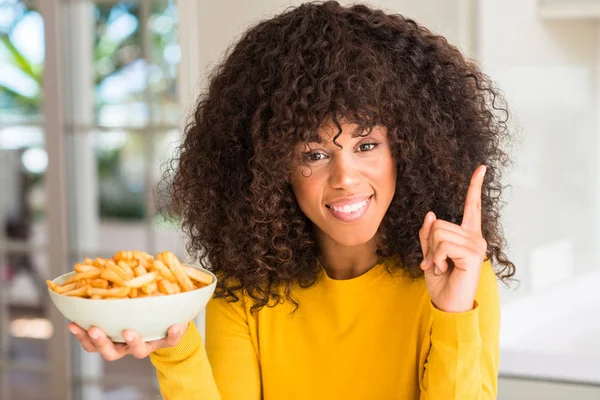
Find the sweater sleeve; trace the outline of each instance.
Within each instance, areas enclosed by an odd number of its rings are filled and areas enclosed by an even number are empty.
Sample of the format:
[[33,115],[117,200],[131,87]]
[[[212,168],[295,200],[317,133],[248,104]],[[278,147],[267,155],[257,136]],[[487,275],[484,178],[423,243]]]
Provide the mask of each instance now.
[[206,348],[203,344],[202,339],[193,322],[191,322],[185,335],[176,347],[157,350],[149,356],[156,369],[161,393],[165,400],[194,399],[213,400],[260,400],[261,384],[258,360],[250,333],[247,319],[240,302],[230,303],[222,299],[213,299],[208,303],[206,313]]
[[221,298],[212,300],[207,307],[206,341],[207,353],[212,366],[215,380],[223,400],[260,400],[262,391],[257,335],[250,332],[256,332],[256,319],[245,309],[244,298],[241,294],[238,302],[229,302]]
[[421,400],[442,400],[461,399],[478,400],[497,399],[497,380],[499,361],[500,305],[497,281],[490,261],[486,260],[483,265],[473,310],[462,313],[448,313],[435,308],[430,302],[431,328],[429,340],[429,352],[420,374]]
[[192,320],[186,332],[176,347],[160,349],[150,354],[150,359],[156,370],[161,394],[165,400],[188,399],[196,398],[210,400],[217,400],[221,399],[214,380],[213,375],[200,334]]

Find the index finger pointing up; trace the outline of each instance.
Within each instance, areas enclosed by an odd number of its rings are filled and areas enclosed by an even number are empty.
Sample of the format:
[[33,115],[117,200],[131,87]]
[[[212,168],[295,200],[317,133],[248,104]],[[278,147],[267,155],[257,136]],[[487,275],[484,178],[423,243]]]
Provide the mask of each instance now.
[[471,179],[466,198],[463,219],[461,226],[470,231],[477,232],[481,232],[481,196],[484,177],[487,169],[484,164],[476,169]]

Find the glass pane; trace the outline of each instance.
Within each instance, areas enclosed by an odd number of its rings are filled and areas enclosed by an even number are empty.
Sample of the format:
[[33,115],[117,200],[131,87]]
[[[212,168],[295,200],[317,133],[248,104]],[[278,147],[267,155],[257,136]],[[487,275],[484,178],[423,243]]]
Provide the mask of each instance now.
[[152,120],[157,123],[178,125],[180,116],[177,94],[177,68],[182,54],[177,39],[177,10],[173,1],[160,0],[152,2],[151,13],[148,24],[150,39],[150,48],[151,54],[149,58],[150,62],[148,70],[148,86],[152,102]]
[[[96,105],[96,122],[103,126],[144,125],[148,119],[148,109],[145,104],[144,93],[147,87],[147,63],[144,59],[142,52],[142,34],[140,28],[140,9],[137,1],[123,1],[114,3],[100,2],[92,6],[90,10],[93,17],[93,24],[89,28],[94,30],[93,47],[91,54],[93,64]],[[77,54],[77,50],[72,44],[71,51]],[[86,29],[83,25],[78,29]],[[86,45],[82,42],[80,46]],[[77,60],[83,62],[87,60]]]
[[[46,308],[50,303],[45,281],[48,277],[48,268],[47,259],[44,254],[14,251],[10,251],[1,257],[2,262],[0,287],[2,299],[0,305],[3,309],[0,334],[3,345],[2,357],[9,367],[28,370],[36,370],[45,368],[48,364],[47,355],[47,341],[53,334],[54,328],[49,320],[45,318]],[[27,384],[20,385],[29,379],[26,373],[22,381],[18,373],[11,382],[18,386],[12,390],[22,390],[27,388]],[[31,398],[29,397],[8,397],[12,398]]]
[[[90,7],[90,12],[93,17],[93,43],[87,43],[94,49],[84,49],[85,44],[72,35],[71,51],[77,55],[77,63],[86,63],[82,56],[88,54],[94,71],[95,113],[95,122],[102,126],[142,126],[151,121],[164,124],[175,124],[179,122],[176,84],[177,68],[180,58],[180,50],[177,40],[177,17],[176,8],[172,1],[160,0],[143,3],[135,1],[125,1],[112,3],[100,2]],[[86,28],[81,24],[72,24],[72,29],[79,30]],[[142,17],[147,11],[148,21],[143,21]],[[149,7],[146,12],[142,7]]]
[[83,400],[93,399],[110,400],[155,400],[161,398],[159,390],[148,390],[148,387],[136,386],[131,384],[113,385],[106,385],[102,387],[98,385],[90,384],[85,384],[75,388],[82,394],[77,398]]
[[137,134],[131,134],[124,131],[101,132],[94,135],[94,145],[97,162],[97,173],[99,189],[99,212],[102,220],[113,220],[117,219],[133,221],[143,220],[145,216],[145,209],[144,205],[146,154],[144,141],[148,140],[145,136]]
[[44,45],[44,26],[42,17],[38,11],[26,5],[21,1],[12,1],[0,0],[0,125],[36,121],[40,120],[40,112],[43,66],[45,56]]
[[156,372],[149,360],[139,360],[133,357],[126,357],[115,362],[104,362],[104,372],[108,382],[116,382],[111,384],[107,384],[105,390],[115,393],[120,393],[129,395],[131,397],[120,397],[124,399],[155,399],[160,394],[155,376]]
[[[33,328],[38,327],[37,322],[27,322],[21,326],[21,319],[36,318],[42,318],[44,314],[44,308],[49,301],[45,281],[49,276],[49,268],[45,254],[40,252],[31,253],[26,251],[9,251],[4,255],[5,269],[2,277],[8,297],[11,321],[18,320],[17,326],[11,326],[11,335],[15,338],[22,338],[47,339],[44,327],[41,332],[39,338],[35,332],[32,333]],[[22,331],[20,327],[28,328]]]
[[2,226],[2,232],[0,236],[11,242],[18,241],[22,242],[20,249],[27,243],[35,249],[39,249],[46,241],[45,225],[46,203],[45,177],[48,161],[48,157],[44,147],[43,135],[40,127],[12,127],[10,128],[0,129],[0,183],[2,190],[0,197],[0,207]]
[[45,374],[15,370],[10,370],[5,373],[5,382],[7,382],[6,395],[6,399],[31,400],[52,400],[48,392],[48,379]]
[[148,250],[148,241],[149,231],[146,220],[146,187],[145,176],[147,165],[146,136],[121,130],[74,134],[69,136],[70,145],[69,170],[70,176],[69,183],[71,211],[70,217],[72,234],[71,247],[79,260],[84,257],[111,256],[119,250],[126,249]]
[[156,194],[157,212],[153,220],[153,226],[155,238],[155,243],[157,250],[161,251],[170,250],[183,260],[187,260],[187,254],[185,250],[185,242],[182,238],[177,219],[167,213],[169,198],[168,186],[169,182],[163,179],[163,177],[171,161],[176,156],[176,152],[182,136],[178,130],[174,129],[164,133],[156,135],[154,139],[154,156],[152,172],[153,185],[156,189]]
[[97,353],[86,353],[76,344],[74,371],[76,384],[75,391],[79,393],[74,398],[83,399],[121,399],[125,400],[136,399],[153,399],[160,398],[156,377],[156,373],[149,360],[139,360],[130,356],[111,362],[104,361]]

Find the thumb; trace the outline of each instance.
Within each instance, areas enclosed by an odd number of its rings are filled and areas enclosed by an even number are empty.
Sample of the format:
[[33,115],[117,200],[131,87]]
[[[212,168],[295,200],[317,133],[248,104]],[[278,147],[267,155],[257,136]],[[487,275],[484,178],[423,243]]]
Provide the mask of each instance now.
[[174,325],[169,328],[167,333],[167,337],[153,342],[149,342],[151,352],[155,351],[159,349],[173,347],[177,346],[181,339],[185,334],[188,328],[189,323],[186,324]]

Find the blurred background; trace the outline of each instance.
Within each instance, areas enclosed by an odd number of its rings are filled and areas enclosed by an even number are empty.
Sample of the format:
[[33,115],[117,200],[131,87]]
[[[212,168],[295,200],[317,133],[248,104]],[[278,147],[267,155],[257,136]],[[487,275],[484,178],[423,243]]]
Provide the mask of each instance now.
[[[72,399],[101,400],[157,399],[160,395],[150,360],[123,359],[109,364],[96,355],[83,352],[70,337],[63,318],[49,301],[44,280],[71,270],[74,262],[90,255],[108,257],[120,249],[171,250],[186,260],[184,239],[173,223],[157,209],[157,183],[180,138],[183,124],[209,72],[225,51],[250,24],[302,2],[285,0],[222,0],[216,3],[193,0],[0,0],[0,399],[21,400]],[[517,264],[517,282],[508,288],[500,284],[503,306],[499,399],[600,399],[600,245],[600,164],[600,0],[381,0],[368,3],[415,19],[459,47],[467,57],[474,58],[503,91],[510,107],[516,146],[511,150],[516,165],[507,173],[503,218],[509,257]]]

